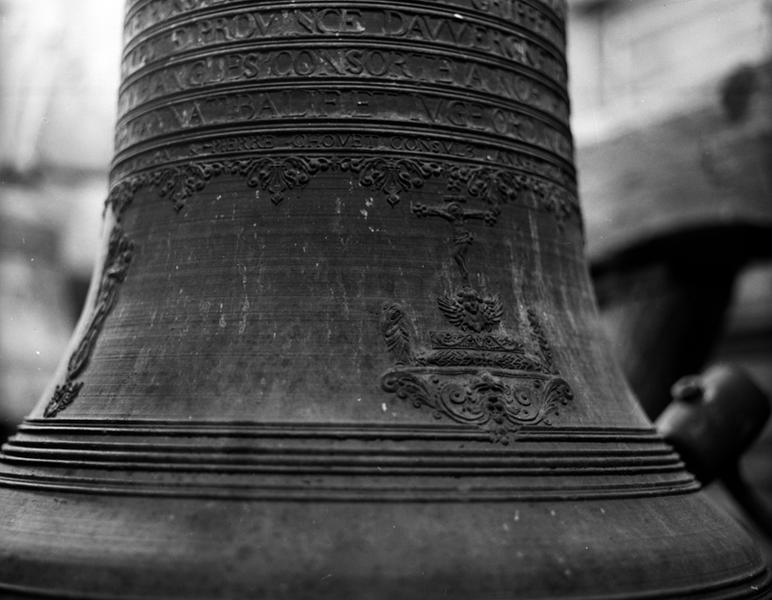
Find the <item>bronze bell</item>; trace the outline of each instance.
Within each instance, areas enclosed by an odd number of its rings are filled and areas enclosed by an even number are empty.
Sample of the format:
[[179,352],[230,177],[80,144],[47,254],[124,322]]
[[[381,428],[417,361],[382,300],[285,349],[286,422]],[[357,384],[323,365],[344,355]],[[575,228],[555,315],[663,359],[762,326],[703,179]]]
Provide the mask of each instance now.
[[0,472],[0,589],[6,597],[352,599],[580,598],[585,599],[768,598],[770,574],[748,537],[731,518],[715,509],[636,405],[602,339],[585,263],[566,92],[564,1],[556,0],[340,1],[128,0],[112,185],[106,208],[105,245],[84,315],[52,387],[3,450]]

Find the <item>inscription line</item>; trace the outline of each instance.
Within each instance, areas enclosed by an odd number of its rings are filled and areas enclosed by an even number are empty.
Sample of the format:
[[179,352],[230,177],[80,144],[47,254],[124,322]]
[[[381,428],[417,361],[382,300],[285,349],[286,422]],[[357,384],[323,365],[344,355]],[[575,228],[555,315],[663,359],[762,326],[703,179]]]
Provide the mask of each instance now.
[[[518,4],[529,6],[538,13],[552,22],[552,26],[565,35],[565,28],[564,23],[565,11],[562,7],[558,12],[555,7],[536,0],[509,0],[501,4],[506,8],[500,6],[491,6],[492,9],[497,10],[500,14],[493,13],[485,8],[478,8],[474,6],[474,0],[446,0],[449,5],[454,6],[457,11],[481,10],[490,14],[494,18],[498,18],[507,22],[513,22],[510,16]],[[191,9],[184,9],[155,21],[153,25],[144,28],[140,26],[133,26],[132,21],[137,17],[137,13],[152,4],[160,4],[158,0],[139,0],[135,3],[130,2],[125,15],[125,21],[127,25],[127,30],[131,28],[141,32],[155,26],[155,23],[165,24],[177,16],[189,13]],[[252,4],[253,0],[207,0],[207,5],[203,8],[209,8],[220,5],[225,5],[235,7],[246,6]],[[424,0],[415,0],[412,4],[416,6],[424,6],[432,9],[435,5],[432,1]],[[169,4],[178,0],[167,0]]]
[[[176,30],[172,32],[167,28],[145,38],[128,45],[124,52],[122,62],[122,73],[127,75],[133,72],[130,64],[134,52],[139,50],[144,45],[154,49],[152,44],[162,44],[165,38],[173,37],[182,30],[182,25],[187,25],[192,29],[197,21],[193,17],[179,22]],[[485,31],[497,31],[499,36],[503,34],[516,38],[526,44],[530,44],[534,49],[546,53],[565,72],[565,62],[562,51],[556,51],[551,44],[545,44],[542,39],[518,31],[505,28],[497,24],[487,28],[482,23],[477,23],[477,27]],[[444,46],[463,47],[467,51],[475,51],[516,61],[516,56],[508,54],[501,48],[481,50],[472,43],[464,43],[457,40],[440,40],[439,30],[433,33],[421,32],[422,37],[418,41],[422,44],[432,43]],[[226,44],[230,45],[239,40],[230,40],[218,41],[214,36],[213,40],[193,44],[192,48],[178,48],[173,51],[163,52],[154,51],[139,59],[145,64],[179,55],[188,50],[199,50],[205,48],[216,48]],[[339,32],[335,35],[327,34],[325,39],[341,40],[384,39],[392,43],[401,38],[388,31],[388,27],[383,23],[381,31],[368,32],[364,35],[354,35],[349,31]],[[289,40],[319,41],[320,35],[303,32],[296,35],[265,36],[258,38],[252,36],[245,40],[256,44],[263,43],[267,40],[282,42]],[[442,14],[433,18],[440,20],[444,18],[446,22],[458,24],[458,20],[451,15]],[[502,37],[486,40],[492,46],[496,46],[495,41],[501,44]],[[228,12],[232,17],[242,14],[252,14],[245,12]],[[399,35],[406,35],[407,31],[401,31]],[[172,40],[166,39],[167,44],[171,44]],[[525,52],[522,48],[516,52]],[[508,52],[515,52],[511,47]],[[467,19],[461,22],[466,25]],[[424,15],[424,13],[416,13],[416,15]],[[475,20],[469,19],[469,23]]]
[[[205,48],[195,48],[151,61],[139,67],[124,78],[119,89],[122,90],[145,74],[208,57],[251,52],[257,54],[267,53],[271,51],[312,50],[342,50],[401,51],[411,55],[463,61],[475,64],[511,70],[528,76],[547,85],[567,99],[569,95],[564,91],[564,86],[535,67],[503,56],[473,49],[459,49],[442,43],[405,40],[394,41],[384,38],[371,38],[365,39],[341,37],[322,41],[317,37],[307,36],[287,39],[277,39],[224,43]],[[475,53],[474,57],[470,57],[470,52]]]
[[555,93],[567,98],[563,81],[568,73],[565,63],[559,63],[559,73],[519,60],[472,48],[461,50],[441,42],[407,41],[393,42],[386,38],[371,38],[366,41],[342,36],[333,40],[322,40],[309,36],[294,38],[290,40],[271,40],[216,44],[204,49],[197,48],[150,60],[123,75],[126,86],[153,68],[159,69],[185,62],[227,52],[279,53],[294,50],[336,50],[353,47],[372,50],[396,50],[464,61],[482,65],[490,65],[505,69],[525,69],[528,76],[551,87]]
[[[312,82],[294,79],[260,84],[245,84],[238,82],[231,84],[219,84],[211,88],[228,91],[213,96],[208,88],[197,89],[193,92],[176,92],[150,102],[144,103],[120,115],[117,121],[118,128],[140,117],[182,102],[193,102],[211,98],[225,98],[240,93],[282,92],[294,88],[324,92],[333,90],[348,93],[386,92],[397,94],[391,81],[369,81],[329,78]],[[462,90],[446,88],[435,84],[401,84],[398,95],[426,95],[431,91],[430,99],[439,98],[450,101],[462,99],[466,101],[479,103],[485,107],[495,108],[523,115],[538,120],[570,141],[571,133],[568,123],[555,114],[520,101],[502,97],[494,94],[467,89]],[[512,110],[514,105],[518,110]]]
[[[502,138],[484,138],[474,135],[464,137],[463,142],[475,147],[480,151],[489,153],[504,152],[541,161],[572,177],[576,174],[573,162],[567,161],[554,154],[526,144],[513,142],[505,143]],[[458,142],[458,135],[442,132],[430,127],[415,127],[407,128],[386,125],[375,131],[349,121],[336,124],[331,123],[315,127],[314,131],[321,135],[344,132],[355,134],[366,130],[370,136],[417,138],[422,134],[430,133],[423,138]],[[255,128],[236,127],[226,129],[220,128],[209,133],[205,131],[187,134],[165,135],[164,138],[172,138],[182,143],[198,142],[204,140],[216,140],[228,136],[247,136],[255,134]],[[168,143],[164,140],[155,140],[155,142],[138,144],[116,154],[112,164],[112,170],[126,162],[153,151],[168,148]],[[261,127],[260,134],[287,135],[292,136],[299,132],[294,124],[279,126],[273,124],[269,127]],[[296,146],[279,147],[274,145],[266,152],[279,152],[284,149],[289,152],[303,150],[317,152],[325,149]],[[463,161],[473,161],[477,159],[483,164],[492,165],[493,161],[471,156],[464,156]],[[361,148],[356,152],[391,153],[391,150],[375,148],[371,149]],[[191,154],[173,160],[190,161]],[[457,155],[449,155],[455,160],[463,158]],[[424,153],[428,158],[439,154]],[[216,158],[222,154],[207,155],[211,158]],[[556,183],[565,184],[556,179]],[[341,149],[336,147],[333,151]]]
[[[479,131],[470,132],[469,128],[451,125],[410,122],[411,131],[415,133],[444,131],[456,139],[462,134],[464,141],[477,138],[502,147],[509,145],[513,147],[531,149],[532,152],[551,156],[556,161],[565,165],[571,164],[572,152],[570,146],[564,155],[553,149],[525,140],[517,140],[504,135]],[[307,118],[303,121],[318,128],[322,125],[341,127],[348,126],[356,128],[360,131],[377,132],[389,130],[393,122],[385,119],[323,118]],[[264,133],[271,130],[276,125],[284,125],[285,130],[297,130],[298,120],[290,118],[274,119],[269,122],[252,122],[248,129],[255,133]],[[188,129],[191,135],[198,135],[206,131],[218,132],[232,135],[234,131],[243,131],[245,127],[243,123],[235,124],[219,124],[198,126]],[[179,130],[152,135],[119,150],[121,152],[140,143],[151,141],[161,144],[164,140],[177,138],[182,139],[183,133]]]
[[[522,77],[530,83],[543,86],[567,107],[569,102],[565,90],[555,81],[530,66],[496,57],[484,56],[471,60],[467,54],[412,45],[377,43],[369,43],[357,45],[357,50],[362,52],[362,62],[367,56],[365,51],[399,65],[404,70],[405,57],[424,61],[420,68],[434,67],[439,70],[448,69],[465,70],[468,77],[472,68],[482,72],[501,70],[515,78]],[[265,57],[266,62],[271,58],[271,50],[255,49],[253,44],[235,44],[212,53],[197,51],[188,55],[175,57],[167,62],[156,62],[141,68],[126,79],[119,91],[119,98],[123,98],[128,92],[152,75],[167,70],[194,64],[198,61],[213,57],[244,56]],[[299,42],[283,45],[273,57],[274,62],[284,53],[291,58],[291,51],[306,52],[311,56],[309,49],[315,46]],[[256,77],[251,81],[290,81],[301,77],[304,82],[312,72],[287,76]],[[333,52],[353,52],[352,46],[344,42],[321,45],[318,49]],[[448,75],[449,81],[442,81],[450,90],[465,87]],[[400,77],[385,77],[389,69],[397,69],[394,65],[386,64],[383,79],[396,82]],[[351,79],[376,79],[380,76],[368,76],[364,78],[356,76]],[[321,69],[323,58],[319,57],[319,63],[312,67]],[[254,68],[269,68],[272,64],[263,64]],[[328,56],[323,60],[335,60]],[[364,63],[361,70],[367,70]],[[142,104],[141,99],[135,103]]]
[[[420,123],[396,124],[392,121],[379,122],[376,128],[373,122],[347,118],[345,119],[325,119],[314,126],[314,132],[333,133],[343,130],[375,136],[395,136],[446,139],[464,143],[477,144],[481,147],[494,147],[500,149],[512,148],[522,152],[524,148],[532,148],[530,154],[547,157],[548,162],[561,163],[573,171],[573,162],[562,158],[558,154],[538,146],[509,137],[489,134],[485,132],[472,131],[460,138],[457,130]],[[275,121],[259,123],[259,133],[254,124],[247,125],[240,123],[225,126],[221,125],[203,127],[199,129],[160,135],[128,146],[114,155],[117,157],[132,153],[135,148],[154,147],[163,147],[169,144],[162,143],[161,138],[172,138],[186,142],[194,142],[205,137],[208,139],[236,135],[271,134],[298,134],[297,122],[291,120]]]
[[[521,167],[496,162],[478,157],[465,157],[454,154],[440,152],[436,153],[419,150],[375,148],[350,148],[315,146],[311,148],[303,148],[305,152],[321,155],[328,154],[333,157],[340,156],[342,151],[357,157],[366,156],[406,156],[426,158],[434,161],[461,162],[468,165],[485,166],[498,166],[534,176],[534,172]],[[192,160],[216,160],[226,158],[253,157],[261,155],[274,156],[295,156],[299,147],[279,147],[234,151],[222,151],[215,154],[207,154],[189,155],[178,158],[170,159],[162,163],[155,163],[151,166],[137,168],[136,171],[150,171],[159,166],[188,164]],[[118,161],[113,161],[111,173],[120,169],[125,163],[144,154],[153,153],[152,149]],[[549,174],[535,173],[536,176],[568,189],[567,182]],[[515,153],[529,159],[547,160],[541,157],[521,152]],[[549,163],[554,168],[560,169],[563,167]],[[573,171],[564,173],[568,178]]]
[[[456,14],[466,13],[462,20],[473,25],[492,28],[521,36],[551,52],[557,56],[562,56],[565,49],[565,31],[556,27],[556,35],[536,33],[532,27],[527,27],[512,20],[488,15],[471,7],[457,6],[438,10],[436,2],[404,2],[397,4],[389,0],[371,0],[365,5],[358,5],[357,10],[390,10],[396,13],[403,11],[408,14],[425,16],[457,22]],[[214,4],[197,11],[182,12],[169,19],[143,29],[129,40],[125,45],[122,56],[124,58],[141,44],[167,33],[171,28],[192,25],[203,19],[220,19],[245,14],[279,12],[289,10],[285,3],[275,2],[261,5],[256,9],[253,2],[225,4]],[[321,9],[344,10],[351,9],[350,5],[344,2],[324,2],[320,0],[307,0],[292,4],[292,11]],[[539,11],[543,17],[547,14]]]

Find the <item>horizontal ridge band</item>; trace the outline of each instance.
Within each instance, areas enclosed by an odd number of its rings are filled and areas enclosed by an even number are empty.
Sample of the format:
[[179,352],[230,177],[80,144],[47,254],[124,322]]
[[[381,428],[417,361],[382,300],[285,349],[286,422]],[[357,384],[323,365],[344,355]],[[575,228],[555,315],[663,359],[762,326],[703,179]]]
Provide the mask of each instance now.
[[338,500],[487,501],[491,500],[620,497],[685,493],[699,489],[699,484],[685,470],[677,454],[650,429],[569,427],[523,428],[510,445],[493,444],[487,434],[453,426],[385,426],[377,423],[325,424],[147,421],[27,420],[4,447],[0,460],[0,486],[96,493],[244,499]]

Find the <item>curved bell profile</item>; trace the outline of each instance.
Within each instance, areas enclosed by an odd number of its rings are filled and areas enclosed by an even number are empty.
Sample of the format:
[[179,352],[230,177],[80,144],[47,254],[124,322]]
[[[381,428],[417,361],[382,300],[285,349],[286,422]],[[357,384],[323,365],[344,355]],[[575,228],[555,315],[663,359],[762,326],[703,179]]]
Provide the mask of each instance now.
[[768,572],[748,536],[698,491],[699,485],[642,414],[603,343],[585,262],[568,115],[563,0],[348,1],[329,4],[308,1],[128,0],[115,155],[106,213],[105,244],[84,315],[52,387],[5,447],[0,464],[0,587],[5,597],[125,598],[415,599],[526,598],[768,598]]

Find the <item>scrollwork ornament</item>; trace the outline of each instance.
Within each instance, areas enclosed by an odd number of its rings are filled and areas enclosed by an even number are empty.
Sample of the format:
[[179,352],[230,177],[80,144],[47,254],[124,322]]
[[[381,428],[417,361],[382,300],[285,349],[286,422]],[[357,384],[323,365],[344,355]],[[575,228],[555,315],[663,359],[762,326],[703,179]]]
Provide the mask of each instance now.
[[[569,219],[575,218],[580,222],[578,204],[574,195],[563,186],[544,178],[509,168],[480,165],[474,166],[452,162],[388,156],[357,157],[297,156],[272,155],[252,158],[189,162],[185,164],[165,166],[155,170],[134,174],[114,184],[106,202],[119,216],[131,203],[138,190],[145,186],[157,189],[160,196],[172,200],[175,210],[180,211],[194,193],[204,190],[211,179],[224,174],[244,176],[247,185],[266,192],[272,204],[279,204],[288,198],[289,193],[307,185],[313,176],[325,171],[349,172],[355,174],[360,185],[382,194],[391,206],[398,204],[405,193],[421,189],[431,179],[444,177],[449,194],[485,201],[489,206],[487,224],[493,225],[504,204],[524,202],[539,210],[552,214],[560,227]],[[536,168],[528,163],[516,168]]]
[[224,163],[219,161],[204,163],[189,163],[172,167],[168,167],[154,172],[150,180],[153,186],[158,188],[160,196],[172,200],[175,210],[179,211],[184,207],[187,200],[193,193],[203,190],[212,177],[222,174],[228,166]]
[[135,195],[138,190],[147,183],[149,178],[148,174],[134,175],[122,180],[112,187],[105,203],[105,208],[110,207],[119,220],[122,214],[123,214],[133,201]]
[[[566,406],[573,400],[574,396],[573,392],[567,382],[560,378],[552,378],[548,383],[545,391],[545,395],[547,402],[545,409],[545,414],[553,414],[557,416],[561,407]],[[551,421],[547,417],[544,424],[551,425]]]
[[550,417],[559,414],[559,409],[572,401],[573,395],[567,383],[563,379],[541,375],[533,375],[466,369],[428,371],[420,369],[399,370],[395,369],[384,374],[381,381],[382,389],[418,408],[428,408],[437,419],[448,418],[457,423],[473,425],[489,434],[491,441],[505,445],[513,441],[515,434],[524,426],[551,425]]
[[331,165],[331,160],[324,158],[274,157],[268,157],[251,161],[243,168],[238,170],[247,176],[247,185],[268,192],[270,201],[276,206],[286,199],[288,192],[308,184],[312,176],[319,172],[329,169]]
[[501,168],[485,166],[455,166],[448,171],[448,188],[455,193],[465,194],[472,198],[478,198],[493,206],[498,206],[515,202],[524,202],[536,209],[552,214],[561,229],[567,220],[574,218],[580,221],[580,213],[577,198],[563,187],[547,180],[528,174]]
[[521,191],[521,187],[516,180],[516,176],[513,172],[498,168],[484,167],[471,167],[464,166],[451,169],[448,176],[448,188],[456,192],[465,194],[473,198],[479,198],[492,205],[502,205],[516,200]]
[[487,296],[466,285],[455,294],[440,296],[437,300],[439,311],[454,330],[429,331],[430,349],[420,348],[414,326],[402,304],[387,301],[382,308],[381,331],[394,364],[381,378],[381,389],[409,402],[415,408],[429,408],[437,419],[448,418],[458,423],[475,426],[488,432],[492,441],[508,444],[518,430],[526,425],[551,425],[551,418],[574,398],[571,388],[558,374],[550,346],[535,310],[528,308],[525,328],[529,334],[522,339],[516,339],[508,334],[503,326],[503,307],[497,296]]
[[383,193],[387,201],[391,206],[395,206],[399,201],[402,193],[423,187],[424,183],[431,177],[440,175],[443,171],[442,165],[436,163],[414,159],[374,157],[375,158],[348,158],[340,161],[339,168],[343,171],[350,171],[358,174],[360,183],[363,187],[374,188]]

